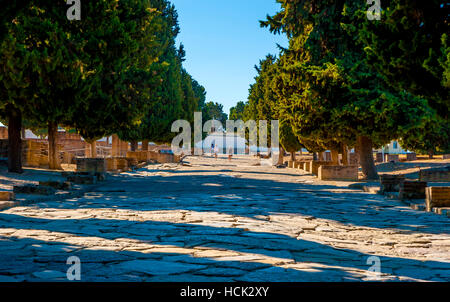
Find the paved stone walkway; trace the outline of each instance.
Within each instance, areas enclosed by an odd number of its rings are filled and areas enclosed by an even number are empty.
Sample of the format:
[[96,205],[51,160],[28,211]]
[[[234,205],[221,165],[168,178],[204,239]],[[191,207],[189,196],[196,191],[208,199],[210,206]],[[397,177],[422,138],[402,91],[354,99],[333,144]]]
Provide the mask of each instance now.
[[[57,202],[53,201],[0,211],[0,281],[33,281],[66,280],[67,258],[74,255],[81,259],[81,281],[313,281],[414,280],[450,281],[450,220],[443,216],[415,211],[400,203],[380,196],[348,189],[348,183],[336,182],[322,182],[302,171],[254,165],[257,159],[243,157],[232,160],[191,157],[186,159],[187,165],[171,165],[149,166],[136,172],[111,177],[109,181],[81,198]],[[376,255],[380,261],[381,276],[369,271],[377,261]]]

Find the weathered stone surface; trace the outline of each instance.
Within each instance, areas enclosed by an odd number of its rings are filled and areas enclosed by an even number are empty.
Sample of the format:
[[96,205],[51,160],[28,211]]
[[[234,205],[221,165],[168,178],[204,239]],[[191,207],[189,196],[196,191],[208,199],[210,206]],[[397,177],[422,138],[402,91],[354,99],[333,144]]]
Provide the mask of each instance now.
[[310,163],[310,172],[315,175],[318,175],[318,170],[320,166],[330,166],[335,164],[329,161],[313,161],[311,162]]
[[69,190],[73,187],[72,186],[70,182],[51,181],[50,181],[39,181],[39,185],[42,186],[52,187],[53,188],[59,190]]
[[384,162],[383,154],[382,152],[378,152],[377,154],[376,152],[376,162],[380,163]]
[[356,166],[325,166],[323,165],[319,167],[318,172],[318,178],[321,180],[338,180],[353,181],[357,181],[358,179],[358,167]]
[[380,187],[381,194],[382,193],[387,192],[399,192],[400,188],[400,184],[405,181],[405,176],[403,175],[393,175],[385,174],[380,176],[381,189]]
[[385,154],[385,158],[386,160],[384,161],[389,162],[399,162],[399,155],[395,154]]
[[81,172],[100,173],[106,173],[107,171],[107,167],[106,162],[104,158],[76,158],[77,172]]
[[434,207],[450,207],[450,187],[427,187],[426,190],[426,211],[431,212]]
[[174,262],[168,262],[152,260],[134,260],[132,261],[127,261],[122,263],[116,266],[121,270],[127,272],[140,272],[155,276],[166,275],[179,274],[194,271],[200,270],[206,268],[206,266],[202,265],[184,263]]
[[67,177],[67,179],[68,181],[76,184],[86,185],[90,185],[98,183],[97,182],[97,177],[93,175],[71,175]]
[[406,160],[409,161],[413,161],[417,160],[417,156],[416,153],[407,153],[406,156]]
[[54,188],[46,186],[42,186],[27,184],[28,185],[18,186],[14,186],[14,190],[13,188],[14,193],[19,194],[27,194],[46,195],[52,195],[56,193],[56,191]]
[[12,201],[0,201],[0,210],[6,209],[17,205],[19,203]]
[[14,192],[6,191],[0,191],[0,201],[11,201],[15,199],[15,197]]
[[420,181],[433,182],[450,182],[450,166],[446,167],[448,168],[437,169],[421,170],[419,173],[419,177]]
[[406,199],[425,199],[425,190],[427,186],[427,182],[405,181],[404,181],[400,184],[399,195],[399,199],[403,200]]

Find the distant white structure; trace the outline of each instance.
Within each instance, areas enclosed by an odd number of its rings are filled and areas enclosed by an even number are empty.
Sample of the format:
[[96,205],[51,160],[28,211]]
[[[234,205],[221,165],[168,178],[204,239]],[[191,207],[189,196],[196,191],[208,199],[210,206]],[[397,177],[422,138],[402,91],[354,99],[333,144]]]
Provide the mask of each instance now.
[[206,137],[204,140],[195,144],[195,149],[202,149],[204,153],[210,153],[212,145],[218,148],[220,154],[226,154],[231,147],[234,154],[246,154],[247,143],[245,139],[236,134],[228,135],[225,133],[218,132],[214,132]]
[[394,140],[393,141],[385,146],[378,150],[376,151],[382,152],[386,154],[404,154],[411,153],[410,151],[403,149],[398,141]]

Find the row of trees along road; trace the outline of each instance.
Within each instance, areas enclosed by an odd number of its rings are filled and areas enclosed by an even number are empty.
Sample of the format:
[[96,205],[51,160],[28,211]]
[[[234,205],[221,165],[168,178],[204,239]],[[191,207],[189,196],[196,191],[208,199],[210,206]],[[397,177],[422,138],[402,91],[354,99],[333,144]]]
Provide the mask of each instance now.
[[75,130],[89,143],[112,134],[118,134],[120,139],[133,142],[139,141],[165,143],[170,142],[173,135],[170,130],[171,123],[178,119],[192,119],[194,111],[202,111],[205,104],[206,93],[204,88],[194,80],[182,66],[185,54],[182,45],[177,48],[175,40],[180,30],[175,8],[168,0],[107,0],[82,2],[81,21],[68,21],[66,15],[67,8],[66,1],[43,0],[39,1],[16,1],[3,7],[0,31],[0,120],[8,125],[9,139],[8,167],[10,172],[22,173],[21,154],[21,125],[29,125],[33,129],[47,128],[49,144],[49,161],[51,169],[60,169],[56,147],[57,126]]
[[395,139],[399,139],[405,148],[419,152],[433,153],[450,151],[449,96],[450,76],[449,21],[445,3],[437,0],[423,1],[397,0],[382,1],[381,21],[370,21],[367,17],[368,6],[365,1],[353,0],[330,1],[324,0],[277,0],[281,5],[281,11],[261,22],[261,26],[277,34],[285,34],[289,40],[288,48],[280,47],[279,58],[269,55],[257,67],[258,74],[250,88],[250,93],[244,109],[244,119],[264,120],[280,119],[280,143],[288,151],[298,150],[300,145],[313,152],[332,151],[332,160],[337,162],[339,153],[343,153],[344,165],[346,163],[348,148],[354,148],[359,155],[363,173],[368,180],[378,178],[372,153],[373,147],[380,147]]

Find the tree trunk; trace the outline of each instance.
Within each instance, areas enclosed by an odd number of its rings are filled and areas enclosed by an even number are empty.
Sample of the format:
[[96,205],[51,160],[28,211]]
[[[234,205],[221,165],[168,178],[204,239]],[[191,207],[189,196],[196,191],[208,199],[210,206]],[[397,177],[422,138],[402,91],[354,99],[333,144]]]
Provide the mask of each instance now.
[[131,141],[130,144],[132,153],[133,152],[134,152],[138,150],[138,142],[136,141]]
[[7,106],[8,118],[8,171],[14,173],[23,173],[22,164],[22,144],[21,135],[22,119],[22,115],[21,111],[17,109],[10,105]]
[[321,152],[317,155],[319,155],[318,160],[319,161],[325,161],[326,159],[326,157],[325,152]]
[[337,150],[331,150],[331,160],[334,165],[339,165],[339,151]]
[[428,150],[429,159],[433,159],[434,157],[434,152],[435,151],[431,150],[429,152]]
[[91,142],[90,145],[90,149],[91,149],[90,153],[90,157],[92,158],[96,158],[97,157],[97,153],[96,142],[95,140]]
[[149,143],[149,141],[148,140],[144,140],[143,142],[142,140],[142,151],[148,151]]
[[349,157],[349,153],[348,146],[344,144],[342,147],[342,164],[345,166],[349,165],[350,160]]
[[291,161],[295,162],[296,158],[296,156],[295,152],[291,152],[290,154],[291,158]]
[[362,169],[363,174],[365,179],[375,180],[378,179],[378,174],[374,163],[373,152],[373,146],[372,141],[369,137],[361,136],[358,139],[358,149],[360,153],[360,162]]
[[61,170],[61,167],[59,159],[59,155],[57,151],[57,131],[58,127],[56,122],[48,122],[48,151],[49,169],[60,170]]
[[317,152],[314,152],[313,155],[313,161],[318,161],[318,159],[319,157]]
[[22,126],[21,132],[21,136],[22,140],[26,138],[26,135],[24,126],[22,124],[21,128]]
[[278,161],[277,165],[283,165],[284,163],[284,152],[285,152],[283,147],[280,146],[279,151]]

